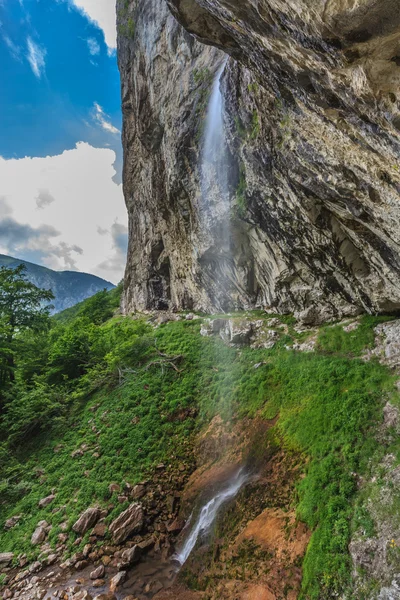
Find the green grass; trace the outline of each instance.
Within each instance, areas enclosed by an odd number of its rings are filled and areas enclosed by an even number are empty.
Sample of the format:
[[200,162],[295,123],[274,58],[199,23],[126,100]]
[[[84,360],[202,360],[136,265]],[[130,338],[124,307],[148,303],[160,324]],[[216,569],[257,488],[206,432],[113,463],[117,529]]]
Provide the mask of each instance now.
[[[189,456],[193,435],[217,413],[227,420],[248,417],[279,418],[270,436],[274,441],[304,457],[304,475],[298,486],[297,516],[308,524],[313,533],[305,559],[302,598],[309,600],[334,598],[349,586],[351,567],[348,547],[353,523],[357,520],[370,526],[368,516],[358,505],[355,473],[364,474],[375,449],[374,427],[382,421],[382,407],[385,399],[393,390],[393,379],[388,370],[374,361],[365,362],[357,358],[373,341],[373,328],[380,319],[363,317],[359,329],[344,335],[338,326],[321,328],[317,353],[300,353],[285,349],[282,342],[269,350],[238,349],[227,346],[219,339],[199,336],[201,320],[171,322],[150,330],[151,349],[120,386],[106,387],[88,397],[75,395],[69,407],[68,419],[20,446],[8,459],[7,476],[15,488],[14,497],[0,505],[0,521],[19,513],[24,515],[19,525],[8,533],[0,529],[0,546],[3,551],[26,552],[31,558],[36,554],[29,541],[37,521],[45,519],[54,525],[50,540],[55,542],[59,524],[66,518],[62,506],[66,505],[70,527],[83,509],[96,502],[104,505],[110,502],[108,486],[113,481],[134,483],[149,474],[158,462],[185,460]],[[161,357],[153,348],[169,356],[182,355],[177,371],[165,365],[148,365]],[[36,503],[55,486],[58,498],[48,507],[40,511]],[[84,441],[92,450],[73,460],[71,455]],[[289,327],[289,340],[294,318],[288,316],[281,318]],[[101,327],[113,329],[122,320],[114,319]],[[125,506],[117,505],[112,517]],[[94,450],[101,454],[97,459],[92,456]],[[59,443],[62,447],[57,454],[54,449]],[[255,370],[255,363],[265,363]],[[89,409],[99,404],[95,413]]]
[[318,338],[318,349],[323,352],[330,354],[338,353],[346,356],[355,357],[359,356],[365,349],[372,348],[374,343],[374,332],[373,328],[379,324],[392,319],[392,317],[378,317],[366,315],[360,318],[358,328],[352,331],[345,332],[342,325],[328,326],[321,328]]

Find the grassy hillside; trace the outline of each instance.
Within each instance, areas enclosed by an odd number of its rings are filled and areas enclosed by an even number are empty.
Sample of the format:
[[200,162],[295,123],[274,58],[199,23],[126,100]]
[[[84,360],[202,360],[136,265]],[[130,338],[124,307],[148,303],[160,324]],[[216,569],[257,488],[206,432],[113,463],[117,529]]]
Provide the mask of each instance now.
[[[47,339],[48,350],[39,360],[26,356],[19,366],[19,391],[1,416],[0,477],[0,524],[13,515],[22,515],[18,525],[9,531],[0,530],[0,549],[35,558],[39,552],[29,541],[38,521],[44,519],[53,525],[49,540],[55,545],[61,524],[67,519],[68,546],[72,554],[77,536],[70,528],[79,515],[89,505],[115,506],[107,518],[108,522],[128,505],[118,503],[109,491],[110,482],[134,484],[152,473],[158,463],[192,462],[193,436],[217,414],[226,419],[279,419],[262,444],[271,444],[302,457],[297,496],[297,515],[314,531],[304,562],[303,598],[332,598],[349,585],[351,568],[348,546],[354,521],[357,492],[357,474],[365,475],[382,450],[376,450],[376,425],[382,421],[382,406],[389,396],[395,399],[393,377],[386,367],[359,359],[364,349],[373,343],[373,327],[381,320],[364,316],[358,329],[346,333],[341,326],[320,328],[316,352],[293,351],[292,345],[311,334],[297,332],[290,318],[268,326],[272,316],[264,315],[265,327],[276,331],[276,344],[270,349],[235,348],[227,345],[218,337],[200,335],[202,319],[173,321],[159,325],[147,316],[109,318],[109,307],[115,304],[113,293],[99,302],[87,301],[75,309],[57,317]],[[57,498],[47,507],[40,509],[37,502],[54,490]]]

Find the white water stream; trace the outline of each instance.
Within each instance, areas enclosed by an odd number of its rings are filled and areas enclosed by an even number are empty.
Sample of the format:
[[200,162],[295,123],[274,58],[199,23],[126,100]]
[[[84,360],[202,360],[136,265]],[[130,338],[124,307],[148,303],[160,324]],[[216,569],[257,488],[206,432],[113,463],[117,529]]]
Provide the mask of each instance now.
[[208,533],[216,519],[220,509],[225,503],[234,498],[248,479],[248,475],[242,467],[238,472],[225,487],[221,490],[208,502],[203,506],[197,519],[181,550],[173,557],[179,562],[181,566],[186,562],[195,546],[199,537]]
[[[224,126],[224,102],[221,90],[221,82],[227,59],[226,59],[216,73],[208,105],[204,131],[200,170],[201,178],[201,192],[203,219],[206,219],[205,225],[213,225],[213,222],[207,223],[208,218],[214,219],[216,214],[227,213],[229,209],[229,170],[228,165],[229,161]],[[223,224],[222,238],[219,242],[225,253],[229,252],[230,238],[229,218],[222,219]]]
[[[225,60],[217,72],[214,81],[207,111],[204,135],[201,170],[202,182],[202,190],[203,196],[208,193],[209,184],[216,183],[220,189],[220,193],[225,194],[228,192],[228,177],[226,168],[220,168],[226,157],[226,146],[223,117],[224,113],[223,96],[221,92],[221,80],[226,64]],[[210,181],[211,177],[216,180]]]
[[[224,104],[221,89],[221,80],[227,61],[225,60],[216,74],[212,89],[208,107],[204,132],[203,147],[201,161],[201,180],[202,210],[206,212],[213,205],[214,210],[219,207],[222,224],[219,243],[223,251],[224,258],[230,258],[230,237],[228,167],[228,155],[224,127]],[[194,549],[199,538],[209,533],[217,517],[219,511],[223,505],[234,498],[250,477],[242,467],[202,508],[196,520],[190,530],[180,550],[173,557],[182,568]],[[223,278],[220,282],[221,288],[225,285]]]

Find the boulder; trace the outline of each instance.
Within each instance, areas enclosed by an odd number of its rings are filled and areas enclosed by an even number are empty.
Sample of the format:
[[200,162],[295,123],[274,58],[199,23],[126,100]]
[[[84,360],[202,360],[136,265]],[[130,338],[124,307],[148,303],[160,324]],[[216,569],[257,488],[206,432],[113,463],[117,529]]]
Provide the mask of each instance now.
[[114,493],[115,492],[120,492],[121,490],[121,486],[117,483],[111,483],[109,486],[109,490],[110,494]]
[[116,600],[116,596],[112,593],[106,593],[98,595],[92,600]]
[[142,550],[138,545],[135,545],[131,548],[129,548],[125,550],[122,554],[122,563],[125,565],[131,565],[136,563],[140,561]]
[[7,530],[11,529],[16,526],[19,521],[22,517],[22,515],[16,515],[6,520],[5,525],[4,523],[4,528]]
[[110,592],[114,592],[125,582],[127,574],[126,571],[120,571],[111,579],[110,584]]
[[83,535],[92,527],[96,524],[100,517],[100,512],[99,508],[95,507],[90,507],[83,512],[79,518],[75,523],[72,528],[76,533]]
[[84,453],[83,452],[81,449],[77,449],[71,453],[71,457],[74,458],[80,457],[83,456]]
[[72,596],[72,600],[92,600],[92,596],[90,594],[87,590],[82,590],[76,593]]
[[176,519],[167,525],[167,531],[170,533],[179,533],[184,527],[185,523],[186,522],[180,519]]
[[47,533],[47,531],[46,526],[39,523],[31,537],[31,544],[34,545],[38,545],[44,541],[46,537]]
[[139,483],[134,486],[132,490],[131,495],[133,499],[139,499],[146,495],[146,488],[145,484]]
[[50,504],[55,498],[55,496],[56,495],[52,494],[42,499],[38,502],[39,508],[43,508]]
[[90,579],[95,580],[96,580],[100,579],[104,577],[105,571],[104,565],[100,565],[94,570],[90,573]]
[[30,565],[29,570],[30,573],[34,573],[40,571],[42,567],[42,563],[40,561],[36,561]]
[[107,527],[105,523],[103,522],[98,522],[95,526],[92,532],[92,535],[103,538],[105,535],[107,531]]
[[14,554],[15,553],[9,552],[3,552],[5,553],[0,553],[0,564],[8,564],[13,560]]
[[142,552],[143,553],[149,552],[154,546],[155,544],[155,539],[152,537],[139,543],[138,545]]
[[114,520],[110,525],[109,530],[112,536],[114,543],[119,544],[125,541],[131,534],[140,532],[143,527],[144,521],[144,515],[142,506],[136,503],[133,503]]
[[221,337],[228,339],[229,342],[236,345],[244,345],[248,344],[251,336],[253,332],[253,324],[245,319],[240,319],[238,320],[229,320],[228,327],[225,333],[225,337],[222,331],[220,333]]

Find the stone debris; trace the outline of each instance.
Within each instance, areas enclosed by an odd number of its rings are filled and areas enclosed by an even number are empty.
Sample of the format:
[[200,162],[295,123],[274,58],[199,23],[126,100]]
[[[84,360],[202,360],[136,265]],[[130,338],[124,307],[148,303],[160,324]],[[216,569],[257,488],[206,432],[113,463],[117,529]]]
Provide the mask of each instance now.
[[96,507],[92,507],[87,509],[86,509],[75,523],[72,528],[75,532],[83,535],[92,527],[96,524],[100,517],[100,509]]
[[119,544],[125,541],[129,536],[142,530],[144,522],[144,514],[142,506],[136,503],[133,503],[112,522],[109,527],[109,530],[115,543]]
[[113,592],[117,591],[122,585],[125,582],[127,574],[126,571],[120,571],[111,579],[110,584],[110,591]]
[[33,545],[37,545],[43,542],[46,538],[47,534],[49,530],[49,526],[47,522],[45,521],[40,521],[31,537],[31,544]]
[[125,550],[122,554],[122,559],[121,566],[129,566],[138,562],[139,562],[142,554],[142,548],[138,545],[134,545],[134,546]]
[[8,530],[11,529],[16,526],[21,519],[22,517],[22,515],[16,515],[6,520],[4,525],[4,529]]
[[99,565],[97,568],[90,573],[90,579],[95,580],[97,580],[103,578],[105,573],[105,569],[104,565]]
[[14,557],[14,553],[10,552],[2,552],[4,553],[0,553],[0,564],[8,564],[12,561]]
[[56,496],[53,494],[41,499],[38,504],[39,506],[39,508],[43,508],[49,505],[54,500]]

